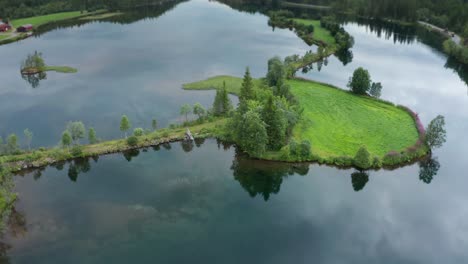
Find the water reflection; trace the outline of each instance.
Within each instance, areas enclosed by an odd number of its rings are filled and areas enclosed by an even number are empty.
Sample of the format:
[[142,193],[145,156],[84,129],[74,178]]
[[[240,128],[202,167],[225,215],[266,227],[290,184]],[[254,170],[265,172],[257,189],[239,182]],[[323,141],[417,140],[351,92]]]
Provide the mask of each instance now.
[[36,88],[39,87],[41,81],[47,79],[47,75],[46,72],[38,72],[40,73],[32,74],[21,74],[21,77],[30,84],[32,88]]
[[258,195],[262,196],[265,201],[269,200],[271,194],[278,194],[284,177],[296,174],[305,175],[309,172],[309,164],[295,164],[295,165],[284,163],[280,163],[261,161],[251,159],[242,154],[236,154],[231,167],[235,180],[239,182],[242,187],[251,197],[255,197]]
[[358,171],[351,174],[351,180],[354,191],[356,191],[357,192],[363,190],[365,186],[369,180],[369,174],[366,172],[362,171]]
[[439,163],[437,158],[429,157],[425,159],[420,161],[419,164],[420,169],[419,174],[419,179],[424,182],[428,184],[430,184],[435,176],[437,175],[440,168],[440,163]]

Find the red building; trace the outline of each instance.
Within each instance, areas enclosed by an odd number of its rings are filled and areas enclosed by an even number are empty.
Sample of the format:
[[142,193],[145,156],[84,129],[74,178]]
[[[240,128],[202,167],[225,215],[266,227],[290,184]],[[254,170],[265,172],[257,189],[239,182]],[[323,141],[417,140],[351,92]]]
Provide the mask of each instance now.
[[33,26],[30,24],[25,24],[27,25],[23,25],[17,28],[17,31],[20,32],[28,32],[33,30]]
[[10,30],[11,28],[12,27],[8,24],[1,23],[0,26],[0,32],[4,32]]

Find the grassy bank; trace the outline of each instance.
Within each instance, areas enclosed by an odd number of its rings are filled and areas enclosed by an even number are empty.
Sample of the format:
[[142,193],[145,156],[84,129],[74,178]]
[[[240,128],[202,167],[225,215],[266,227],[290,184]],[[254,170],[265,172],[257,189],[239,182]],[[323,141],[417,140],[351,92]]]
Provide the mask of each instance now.
[[[242,82],[242,78],[234,77],[233,76],[221,75],[222,76],[217,76],[209,78],[205,80],[200,81],[186,84],[183,85],[183,89],[188,90],[207,90],[220,89],[223,87],[223,83],[225,83],[227,92],[231,94],[237,95],[240,93],[240,89]],[[262,80],[258,79],[254,79],[254,85],[259,86],[262,84]]]
[[301,24],[306,26],[313,25],[314,29],[313,38],[317,40],[322,41],[328,45],[333,45],[336,43],[335,39],[328,30],[322,27],[320,22],[319,20],[303,19],[295,18],[292,20],[296,23]]
[[95,12],[89,12],[91,13],[77,11],[74,11],[70,12],[64,12],[46,15],[40,16],[31,17],[27,18],[17,19],[11,21],[12,25],[16,28],[22,25],[29,24],[33,25],[34,27],[38,27],[45,24],[58,21],[76,18],[93,14],[95,14]]
[[[332,165],[352,166],[354,157],[361,146],[365,146],[375,161],[374,168],[385,166],[392,166],[411,161],[427,154],[429,150],[426,146],[420,143],[420,132],[417,127],[417,121],[411,114],[410,110],[402,107],[397,107],[391,103],[366,96],[358,96],[346,91],[329,85],[302,79],[287,80],[292,92],[299,102],[304,111],[300,120],[293,130],[291,140],[299,142],[306,139],[312,143],[312,156],[306,161],[315,161]],[[218,76],[206,80],[184,85],[184,89],[197,90],[204,89],[218,89],[226,80],[228,91],[237,94],[243,79],[230,76]],[[291,161],[300,161],[287,156],[287,145],[283,150],[276,152],[267,152],[261,158],[270,160]],[[256,80],[257,87],[261,84],[261,80]]]
[[27,75],[29,74],[30,75],[49,71],[63,73],[74,73],[78,72],[78,70],[74,68],[66,66],[47,66],[43,67],[28,67],[21,70],[21,73]]
[[[98,156],[101,155],[120,152],[132,149],[159,145],[164,143],[176,141],[184,139],[186,129],[185,126],[171,129],[167,128],[158,130],[138,137],[138,143],[131,146],[128,144],[126,139],[121,139],[105,141],[96,144],[82,145],[78,147],[41,149],[16,155],[0,156],[0,166],[11,172],[16,172],[24,169],[33,168],[37,168],[49,165],[60,161],[69,160],[74,158]],[[203,137],[216,136],[225,123],[226,119],[216,119],[215,121],[200,124],[196,124],[188,127],[195,137]]]
[[80,18],[80,20],[99,20],[108,18],[118,16],[124,14],[120,12],[110,12],[108,13],[104,13],[95,15],[91,15]]

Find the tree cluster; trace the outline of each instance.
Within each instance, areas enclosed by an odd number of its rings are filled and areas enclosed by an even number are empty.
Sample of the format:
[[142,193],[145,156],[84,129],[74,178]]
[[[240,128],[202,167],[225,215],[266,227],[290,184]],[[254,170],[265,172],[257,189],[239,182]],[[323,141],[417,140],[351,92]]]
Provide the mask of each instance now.
[[264,86],[260,87],[255,87],[248,67],[245,73],[239,98],[239,105],[228,125],[228,136],[242,148],[248,154],[255,157],[259,157],[269,150],[277,151],[285,146],[291,133],[292,127],[297,123],[300,113],[299,109],[292,95],[289,90],[289,86],[284,84],[285,72],[284,65],[279,58],[273,58],[268,63],[268,71]]
[[381,96],[382,86],[380,82],[374,84],[371,80],[371,77],[369,73],[365,68],[359,67],[354,72],[348,83],[348,87],[350,88],[353,93],[360,95],[364,95],[368,94],[376,98],[378,98]]

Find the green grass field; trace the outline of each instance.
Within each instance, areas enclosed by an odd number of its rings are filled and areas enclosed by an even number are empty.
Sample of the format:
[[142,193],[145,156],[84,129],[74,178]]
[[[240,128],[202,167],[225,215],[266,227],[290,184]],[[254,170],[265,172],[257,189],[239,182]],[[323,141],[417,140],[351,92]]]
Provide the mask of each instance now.
[[[287,81],[300,104],[305,109],[302,118],[293,131],[293,137],[296,141],[309,140],[312,145],[312,153],[323,159],[345,156],[354,157],[359,148],[364,145],[372,155],[381,158],[390,151],[401,151],[414,144],[418,139],[418,133],[413,119],[407,112],[394,106],[366,96],[357,96],[346,91],[323,84],[311,81],[295,79]],[[197,90],[208,89],[215,89],[220,87],[225,80],[228,90],[234,94],[239,93],[242,79],[230,76],[217,76],[206,80],[184,85],[184,89],[193,89]],[[254,80],[258,85],[261,80]],[[274,154],[270,156],[275,158]]]
[[10,37],[10,35],[8,35],[0,34],[0,40],[5,39]]
[[294,18],[293,21],[300,24],[309,25],[313,25],[314,27],[314,33],[313,35],[314,39],[323,41],[324,42],[329,45],[331,45],[335,44],[335,40],[334,38],[328,30],[322,27],[319,20],[300,19]]
[[15,28],[26,24],[31,24],[36,27],[50,22],[63,20],[78,17],[84,15],[79,11],[75,11],[71,12],[65,12],[47,15],[27,18],[17,19],[12,21],[12,23]]
[[[223,82],[225,82],[228,93],[237,95],[240,93],[240,89],[242,82],[242,78],[235,77],[231,76],[221,75],[220,76],[216,76],[208,79],[183,85],[183,89],[188,90],[204,90],[221,89],[223,85]],[[257,86],[261,85],[262,81],[259,79],[254,79],[254,84]]]
[[346,91],[311,81],[297,80],[289,80],[293,93],[304,108],[303,119],[294,127],[293,135],[296,140],[308,139],[312,144],[313,153],[323,158],[342,156],[354,157],[359,148],[364,145],[372,155],[381,158],[391,150],[400,151],[414,144],[418,139],[418,133],[413,119],[408,113],[401,109],[369,97],[354,95]]
[[74,68],[66,66],[46,66],[44,69],[44,71],[53,71],[61,73],[76,73],[78,70]]

